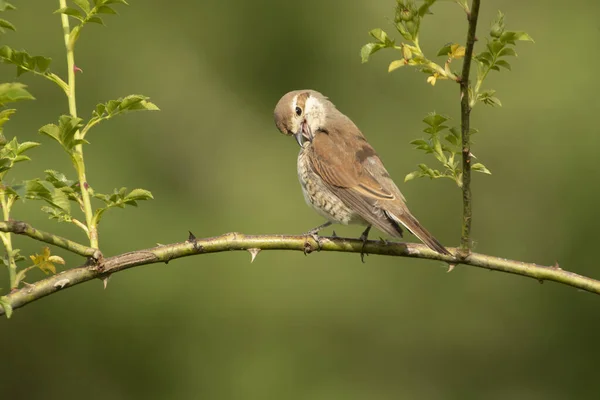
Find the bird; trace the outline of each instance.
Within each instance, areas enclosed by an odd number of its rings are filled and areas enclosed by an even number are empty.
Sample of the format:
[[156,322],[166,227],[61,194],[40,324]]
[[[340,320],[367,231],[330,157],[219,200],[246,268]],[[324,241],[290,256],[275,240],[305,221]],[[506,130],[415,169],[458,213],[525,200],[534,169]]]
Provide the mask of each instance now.
[[298,156],[297,165],[298,176],[306,203],[328,221],[306,233],[317,238],[318,232],[334,223],[347,225],[354,224],[367,226],[360,238],[363,242],[363,250],[370,230],[373,226],[393,237],[402,237],[404,227],[431,249],[443,255],[452,255],[428,230],[424,228],[408,209],[404,197],[390,176],[377,153],[351,119],[337,109],[329,99],[318,91],[308,89],[290,91],[281,97],[274,110],[274,119],[277,129],[283,134],[294,137],[301,148]]

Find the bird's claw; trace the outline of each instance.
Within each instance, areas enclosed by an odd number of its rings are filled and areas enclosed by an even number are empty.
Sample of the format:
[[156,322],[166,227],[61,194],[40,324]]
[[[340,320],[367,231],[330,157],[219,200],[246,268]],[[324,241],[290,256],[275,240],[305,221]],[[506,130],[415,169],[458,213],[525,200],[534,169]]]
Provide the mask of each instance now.
[[369,232],[371,228],[370,224],[361,235],[359,238],[362,242],[361,250],[360,254],[362,263],[365,263],[364,258],[365,254],[368,255],[368,254],[364,252],[364,249],[368,239]]
[[308,239],[309,237],[313,239],[317,244],[317,246],[316,250],[319,251],[322,249],[322,244],[321,242],[322,238],[318,235],[318,231],[312,230],[305,233],[306,239],[304,246],[304,254],[306,255],[314,251],[313,247],[309,241]]

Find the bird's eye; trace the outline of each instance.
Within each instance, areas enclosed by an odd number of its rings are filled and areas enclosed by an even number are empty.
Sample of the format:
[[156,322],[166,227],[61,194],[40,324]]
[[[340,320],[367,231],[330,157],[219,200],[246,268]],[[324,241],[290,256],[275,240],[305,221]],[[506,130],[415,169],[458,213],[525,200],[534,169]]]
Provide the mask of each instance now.
[[302,114],[302,109],[300,107],[296,107],[295,110],[295,112],[297,116],[301,116]]

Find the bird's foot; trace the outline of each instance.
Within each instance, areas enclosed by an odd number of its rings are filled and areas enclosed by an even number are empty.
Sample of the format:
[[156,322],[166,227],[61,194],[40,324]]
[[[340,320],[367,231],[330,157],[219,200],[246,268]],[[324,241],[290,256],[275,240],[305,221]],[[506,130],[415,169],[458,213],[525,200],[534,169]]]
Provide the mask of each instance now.
[[360,256],[361,256],[361,260],[364,264],[365,263],[364,258],[365,255],[369,255],[363,251],[367,242],[369,233],[371,228],[370,224],[361,235],[359,238],[363,243],[362,244]]
[[322,248],[322,244],[321,242],[322,238],[318,234],[318,232],[332,224],[330,221],[326,223],[321,225],[317,227],[310,230],[303,235],[307,237],[304,246],[304,254],[306,255],[314,250],[308,240],[308,237],[311,237],[317,244],[317,251],[320,251]]

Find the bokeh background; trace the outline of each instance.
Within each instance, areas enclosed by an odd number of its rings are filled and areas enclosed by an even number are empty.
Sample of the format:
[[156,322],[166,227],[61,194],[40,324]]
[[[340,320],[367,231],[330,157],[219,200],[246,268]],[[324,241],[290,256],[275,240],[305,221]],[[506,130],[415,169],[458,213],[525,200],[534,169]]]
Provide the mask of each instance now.
[[[185,399],[564,399],[597,396],[597,361],[600,354],[600,298],[565,286],[461,266],[448,275],[442,263],[370,256],[363,265],[356,254],[262,252],[253,264],[245,251],[199,256],[130,270],[113,276],[106,291],[100,281],[86,283],[17,310],[11,320],[0,320],[0,394],[3,398],[86,399],[180,398]],[[186,239],[188,229],[201,238],[232,231],[248,233],[301,233],[323,222],[304,202],[296,176],[297,145],[274,129],[272,111],[280,96],[292,89],[313,88],[323,92],[363,130],[404,192],[414,213],[445,245],[457,245],[460,233],[460,191],[449,181],[416,180],[403,185],[403,176],[428,158],[407,143],[421,134],[423,116],[432,110],[451,116],[458,125],[458,87],[445,81],[431,88],[423,74],[407,69],[387,74],[392,52],[379,52],[366,65],[360,62],[359,51],[372,28],[381,27],[392,33],[393,1],[330,1],[220,0],[160,2],[130,0],[131,7],[117,7],[121,16],[104,18],[108,27],[86,26],[76,49],[78,107],[85,118],[98,102],[133,93],[147,94],[163,111],[124,116],[98,126],[90,135],[86,152],[89,182],[98,191],[110,192],[116,186],[151,189],[156,199],[135,209],[110,211],[101,224],[100,243],[106,256]],[[512,72],[492,73],[487,86],[496,89],[503,108],[475,107],[472,124],[482,132],[475,137],[474,154],[492,170],[493,176],[476,175],[473,183],[474,209],[473,232],[476,251],[548,265],[558,261],[563,268],[600,279],[597,257],[600,189],[597,65],[600,61],[600,4],[592,0],[557,7],[545,2],[483,1],[478,36],[483,37],[499,8],[506,12],[508,29],[528,31],[537,43],[519,43]],[[21,77],[38,100],[22,104],[4,133],[44,144],[30,153],[34,160],[10,173],[14,181],[40,176],[48,167],[74,175],[64,151],[36,131],[68,110],[65,97],[51,83],[28,75]],[[4,43],[53,58],[53,71],[65,75],[64,53],[57,1],[16,2],[20,9],[5,16],[19,29],[1,38]],[[461,10],[450,1],[440,1],[424,24],[422,43],[430,55],[447,42],[463,42],[467,26]],[[83,242],[84,236],[74,227],[49,221],[34,201],[16,206],[13,217]],[[19,237],[16,244],[27,254],[41,251],[41,245]],[[15,80],[12,65],[0,68],[0,81]],[[338,234],[358,236],[360,227],[336,228]],[[83,260],[58,250],[72,268]],[[1,273],[0,287],[7,289],[7,273]]]

